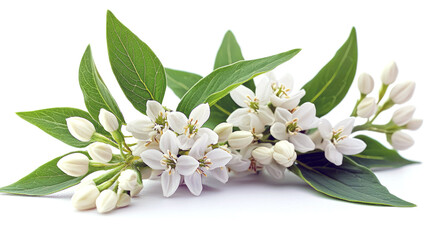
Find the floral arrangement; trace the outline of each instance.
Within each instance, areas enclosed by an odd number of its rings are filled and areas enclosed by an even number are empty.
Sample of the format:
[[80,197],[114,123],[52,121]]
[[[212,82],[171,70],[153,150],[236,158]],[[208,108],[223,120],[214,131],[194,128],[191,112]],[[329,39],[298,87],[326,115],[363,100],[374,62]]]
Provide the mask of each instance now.
[[[405,130],[417,130],[422,124],[422,120],[413,118],[414,106],[404,106],[395,111],[391,120],[385,124],[373,124],[379,114],[396,105],[405,103],[413,96],[415,82],[403,82],[395,84],[387,97],[387,91],[397,78],[398,68],[393,61],[381,73],[381,86],[377,98],[367,96],[374,90],[374,79],[364,72],[358,78],[358,87],[361,94],[350,114],[333,125],[324,116],[339,104],[347,93],[355,77],[357,61],[357,39],[354,27],[345,43],[315,77],[297,91],[293,91],[293,79],[288,75],[278,78],[272,70],[295,56],[301,49],[296,49],[260,59],[244,60],[238,43],[230,30],[226,34],[217,55],[213,72],[204,77],[192,73],[165,68],[150,48],[108,11],[107,16],[107,42],[111,67],[125,95],[142,116],[135,121],[127,122],[96,68],[89,45],[84,54],[79,69],[79,81],[83,94],[87,111],[71,108],[55,108],[16,113],[22,118],[54,137],[76,148],[84,148],[53,159],[15,183],[0,189],[3,193],[29,195],[48,195],[76,185],[72,203],[77,210],[97,209],[100,214],[129,205],[132,197],[137,195],[143,188],[143,183],[149,179],[160,179],[164,197],[171,197],[181,184],[186,185],[191,194],[198,196],[202,193],[204,177],[212,177],[223,183],[227,182],[231,174],[238,176],[265,172],[275,179],[282,179],[286,170],[294,173],[316,190],[334,198],[352,202],[399,207],[416,206],[391,194],[378,180],[371,169],[376,168],[393,168],[415,163],[400,156],[397,151],[413,146],[413,140]],[[175,111],[161,104],[168,85],[181,100]],[[355,135],[361,131],[372,131],[384,134],[395,150],[389,149],[374,139],[364,135]],[[366,123],[355,126],[355,118],[367,119]]]

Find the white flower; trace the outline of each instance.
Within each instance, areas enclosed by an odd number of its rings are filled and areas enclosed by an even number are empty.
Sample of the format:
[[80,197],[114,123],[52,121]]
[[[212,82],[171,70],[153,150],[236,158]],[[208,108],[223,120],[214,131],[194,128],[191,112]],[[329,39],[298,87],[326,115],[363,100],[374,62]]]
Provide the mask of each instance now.
[[395,150],[405,150],[411,147],[414,143],[414,141],[411,136],[410,136],[406,133],[403,131],[397,131],[393,133],[390,140],[391,140],[391,144]]
[[118,120],[114,114],[104,109],[100,109],[99,118],[100,123],[106,131],[110,132],[111,133],[117,130],[118,130],[119,126]]
[[255,160],[259,163],[263,165],[267,165],[271,163],[273,159],[273,148],[271,148],[262,146],[256,148],[252,151],[252,155]]
[[154,140],[141,141],[137,141],[136,147],[135,145],[132,150],[132,154],[135,156],[140,156],[142,152],[143,152],[149,149],[153,149],[160,150],[159,147],[159,140],[156,138],[152,139]]
[[207,134],[210,144],[216,144],[218,141],[218,135],[212,130],[208,128],[203,128],[201,127],[208,119],[210,115],[210,110],[209,105],[206,103],[198,105],[195,109],[194,108],[191,112],[188,119],[183,113],[179,112],[172,112],[167,115],[168,124],[175,132],[179,134],[178,139],[180,148],[186,150],[191,148],[195,141],[197,139],[203,135]]
[[202,175],[206,176],[209,174],[221,182],[225,184],[228,180],[228,172],[225,166],[230,160],[232,157],[229,153],[224,150],[217,148],[206,153],[208,144],[208,137],[204,135],[196,141],[190,150],[188,157],[192,158],[200,164],[194,173],[184,176],[184,181],[191,193],[197,196],[201,194],[202,188]]
[[228,139],[228,144],[231,148],[235,149],[239,149],[243,148],[247,146],[252,142],[254,138],[252,133],[247,131],[236,131],[231,134],[230,135]]
[[72,153],[60,159],[57,163],[58,168],[68,175],[70,176],[77,177],[84,175],[88,172],[89,164],[89,160],[87,156],[83,154],[79,153]]
[[366,144],[362,140],[350,137],[349,136],[352,132],[354,125],[355,118],[350,117],[340,122],[333,127],[328,120],[322,118],[318,128],[320,133],[320,134],[324,140],[323,142],[324,146],[325,156],[328,160],[338,166],[342,164],[343,155],[352,155],[357,154],[361,152],[366,148]]
[[396,125],[401,126],[405,125],[409,122],[410,122],[416,109],[414,106],[404,106],[398,109],[393,113],[392,120]]
[[359,104],[357,108],[357,114],[358,116],[363,118],[367,118],[371,117],[375,113],[377,109],[377,105],[376,100],[372,97],[365,97]]
[[110,146],[106,144],[98,142],[97,142],[90,144],[88,147],[88,152],[91,158],[95,161],[105,163],[109,162],[112,158],[112,150]]
[[68,129],[72,136],[79,140],[83,142],[88,142],[90,141],[92,136],[95,132],[95,128],[91,122],[84,118],[78,117],[71,117],[66,119]]
[[274,161],[272,163],[268,165],[264,165],[265,172],[266,170],[268,174],[275,179],[280,180],[284,178],[284,173],[286,169],[287,168],[283,166]]
[[74,207],[79,210],[84,210],[91,209],[95,207],[96,207],[96,200],[100,193],[98,189],[95,185],[85,185],[76,190],[71,200]]
[[260,82],[256,88],[256,95],[252,90],[242,85],[239,86],[230,93],[231,98],[233,99],[235,103],[241,107],[232,112],[227,119],[227,123],[230,123],[238,127],[242,130],[247,131],[253,131],[256,133],[260,133],[264,131],[266,125],[272,124],[274,120],[273,114],[271,110],[267,105],[269,102],[270,92],[269,83],[268,79],[265,79]]
[[421,126],[423,122],[423,120],[421,119],[413,119],[407,123],[406,128],[406,129],[411,130],[418,130]]
[[270,131],[271,135],[275,138],[279,140],[288,140],[294,145],[296,150],[300,152],[305,152],[309,151],[314,150],[315,146],[313,142],[310,137],[300,132],[317,126],[318,119],[315,117],[316,111],[314,104],[306,102],[302,105],[296,110],[292,113],[285,109],[281,108],[277,108],[275,112],[275,116],[276,122],[271,126]]
[[124,190],[131,191],[136,188],[138,184],[137,179],[137,175],[136,171],[131,169],[127,169],[121,173],[118,179],[119,185],[120,188]]
[[125,207],[129,205],[131,201],[131,197],[127,193],[121,192],[123,193],[118,194],[118,200],[116,204],[117,209],[118,208]]
[[116,193],[110,189],[106,189],[100,193],[96,200],[96,204],[97,210],[99,213],[106,213],[115,209],[116,205],[118,201],[118,197]]
[[271,81],[270,83],[272,92],[270,96],[270,100],[275,107],[285,108],[283,109],[291,110],[298,106],[301,99],[305,94],[305,90],[300,90],[296,93],[292,95],[291,93],[293,89],[293,79],[291,75],[287,74],[281,78],[277,78],[273,72],[268,72],[268,76]]
[[370,93],[371,93],[374,87],[374,81],[372,77],[368,74],[367,73],[363,73],[359,76],[358,81],[358,86],[360,93],[366,95]]
[[397,77],[398,73],[398,69],[396,63],[393,61],[389,63],[384,69],[381,76],[381,79],[384,85],[389,85],[395,81]]
[[145,150],[141,155],[141,157],[146,164],[153,169],[158,170],[164,170],[161,176],[161,182],[164,196],[167,197],[171,196],[177,189],[180,183],[181,177],[180,175],[188,175],[193,174],[198,167],[200,163],[192,157],[185,155],[178,157],[179,149],[178,144],[178,140],[175,133],[167,129],[161,137],[159,146],[161,151],[153,149]]
[[141,119],[136,120],[127,124],[126,130],[132,134],[136,139],[143,140],[147,140],[151,139],[158,134],[161,134],[163,129],[167,129],[167,113],[159,102],[152,100],[148,100],[146,106],[147,104],[147,111],[146,109],[147,116],[143,115]]
[[[232,150],[231,153],[232,158],[231,159],[227,165],[227,167],[234,171],[235,172],[244,172],[248,171],[251,164],[251,162],[249,158],[251,157],[249,153],[248,156],[243,156],[243,154],[242,154],[247,147],[245,149],[241,149],[240,152],[236,151],[237,150]],[[251,151],[246,151],[249,152],[250,152]]]
[[393,87],[392,91],[390,93],[390,99],[396,104],[400,104],[404,103],[409,100],[412,96],[414,92],[415,88],[415,82],[409,81],[406,82],[397,84],[397,85]]
[[219,137],[218,142],[222,143],[228,140],[228,138],[231,134],[233,130],[233,125],[229,123],[221,123],[217,125],[213,130]]
[[274,150],[273,154],[273,158],[274,158],[276,162],[285,167],[289,167],[292,166],[295,161],[297,157],[297,155],[294,148],[294,145],[285,140],[284,140],[277,142],[274,146],[273,150]]

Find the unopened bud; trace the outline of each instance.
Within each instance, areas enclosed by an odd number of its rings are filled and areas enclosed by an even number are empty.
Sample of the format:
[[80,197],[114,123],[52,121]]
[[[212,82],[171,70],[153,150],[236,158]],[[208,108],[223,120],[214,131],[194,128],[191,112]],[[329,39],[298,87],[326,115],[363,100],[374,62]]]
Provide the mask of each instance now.
[[87,210],[96,207],[96,200],[100,193],[98,189],[95,185],[87,185],[85,186],[80,187],[82,188],[77,189],[72,197],[71,202],[72,200],[72,205],[78,210]]
[[130,191],[134,189],[138,185],[137,180],[137,173],[134,171],[136,170],[128,169],[121,173],[118,179],[119,185],[120,188],[124,190]]
[[423,120],[421,119],[413,119],[407,123],[406,128],[410,130],[418,130],[421,126],[423,122]]
[[416,109],[414,106],[404,106],[395,111],[393,114],[392,120],[396,125],[401,126],[405,125],[411,120]]
[[68,129],[72,136],[79,140],[83,142],[88,142],[90,141],[92,136],[95,132],[95,128],[91,122],[84,118],[78,117],[71,117],[66,119]]
[[399,150],[404,150],[410,148],[414,143],[414,141],[411,136],[402,131],[397,131],[393,133],[391,137],[391,143],[394,149]]
[[288,167],[292,166],[297,157],[297,155],[295,151],[294,145],[287,141],[287,140],[284,140],[277,142],[274,147],[274,150],[273,157],[276,161],[278,163],[283,166]]
[[382,81],[385,85],[389,85],[395,81],[397,77],[398,73],[398,69],[396,63],[393,61],[392,61],[385,67],[381,75],[381,79]]
[[390,99],[396,104],[400,104],[404,103],[409,100],[412,96],[414,92],[415,88],[415,82],[411,81],[407,81],[407,82],[396,84],[398,85],[394,86],[390,94]]
[[368,74],[367,73],[363,73],[359,76],[358,81],[358,87],[360,92],[365,95],[371,93],[374,87],[374,81],[372,77]]
[[253,139],[253,135],[251,132],[247,131],[235,131],[229,136],[228,140],[228,144],[231,148],[240,149],[245,147],[252,143]]
[[117,209],[118,208],[125,207],[129,205],[131,201],[131,197],[126,193],[122,193],[120,194],[119,195],[118,200],[116,204]]
[[134,188],[130,190],[130,194],[132,198],[133,197],[139,194],[143,188],[143,184],[136,184]]
[[99,115],[99,120],[101,124],[104,128],[107,131],[111,133],[117,130],[118,130],[119,126],[118,120],[114,114],[104,109],[101,109]]
[[359,104],[357,108],[357,115],[360,117],[364,118],[368,118],[372,116],[376,111],[377,109],[377,105],[376,100],[372,97],[365,97]]
[[252,155],[255,160],[261,164],[266,165],[270,164],[272,162],[273,158],[273,150],[272,148],[264,147],[257,147],[252,151]]
[[233,128],[233,124],[227,123],[221,123],[215,127],[213,131],[217,134],[218,134],[219,138],[218,142],[222,143],[223,142],[227,141],[229,136],[231,135]]
[[116,193],[110,189],[105,189],[107,190],[102,191],[98,197],[97,196],[96,203],[97,211],[100,213],[106,213],[115,209],[116,205],[118,201],[118,197]]
[[70,176],[77,177],[84,175],[88,172],[89,164],[89,160],[87,156],[83,154],[79,153],[74,153],[69,155],[68,155],[60,159],[57,163],[58,168],[68,175]]
[[105,163],[109,162],[112,158],[112,150],[110,146],[106,144],[98,142],[95,142],[88,146],[88,152],[91,158],[95,161]]

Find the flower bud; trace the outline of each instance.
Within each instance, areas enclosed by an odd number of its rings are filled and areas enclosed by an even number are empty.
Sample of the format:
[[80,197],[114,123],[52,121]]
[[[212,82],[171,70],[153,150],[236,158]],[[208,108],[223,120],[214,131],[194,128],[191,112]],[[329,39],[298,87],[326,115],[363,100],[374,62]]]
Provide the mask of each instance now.
[[137,179],[137,173],[134,171],[136,170],[128,169],[121,173],[118,179],[119,185],[120,188],[124,190],[131,191],[136,188],[137,184],[138,186]]
[[392,61],[385,67],[381,75],[381,79],[384,85],[389,85],[395,81],[397,77],[398,73],[398,69],[396,63],[393,61]]
[[287,141],[287,140],[284,140],[277,142],[274,147],[274,150],[273,157],[276,161],[278,163],[283,166],[288,167],[292,166],[297,157],[297,155],[295,151],[294,145]]
[[357,115],[360,117],[364,118],[368,118],[372,116],[376,111],[377,109],[377,105],[376,100],[372,97],[365,97],[359,104],[357,108]]
[[114,114],[110,112],[105,110],[106,109],[101,109],[99,115],[99,121],[106,131],[110,132],[111,133],[117,130],[118,130],[119,126],[118,120]]
[[260,163],[260,164],[267,165],[271,163],[273,159],[273,152],[272,148],[264,147],[257,147],[252,151],[252,155],[256,161]]
[[231,148],[240,149],[245,147],[252,143],[253,139],[253,135],[251,132],[247,131],[236,131],[231,134],[230,135],[228,139],[228,144]]
[[58,168],[68,175],[70,176],[77,177],[84,175],[88,172],[89,162],[89,160],[87,156],[83,154],[79,153],[74,153],[69,155],[68,155],[60,159],[57,163]]
[[126,193],[122,193],[120,194],[119,195],[118,200],[116,204],[117,209],[118,208],[125,207],[129,205],[131,201],[131,197]]
[[412,96],[414,92],[415,88],[415,82],[409,81],[395,85],[390,94],[390,99],[396,104],[400,104],[404,103],[409,100]]
[[393,114],[392,120],[396,125],[401,126],[405,125],[411,120],[416,109],[414,106],[404,106],[395,111]]
[[358,81],[358,87],[360,92],[365,95],[371,93],[374,87],[374,81],[372,77],[368,74],[367,73],[363,73],[359,76]]
[[105,163],[109,162],[112,158],[112,150],[109,145],[103,143],[97,142],[95,142],[88,146],[88,152],[91,158],[95,161]]
[[402,131],[397,131],[393,133],[391,137],[391,145],[397,150],[404,150],[410,148],[414,143],[414,141],[411,136]]
[[218,142],[222,143],[223,142],[227,141],[229,136],[231,135],[233,128],[233,124],[227,123],[221,123],[215,127],[213,131],[217,134],[218,134],[219,138]]
[[413,119],[407,123],[406,128],[410,130],[418,130],[421,126],[423,122],[423,120],[421,119]]
[[98,189],[95,185],[87,185],[85,186],[80,187],[82,188],[77,189],[72,197],[71,202],[72,200],[72,205],[78,210],[87,210],[96,207],[96,200],[100,193]]
[[143,188],[143,184],[136,184],[134,188],[131,191],[130,189],[130,193],[131,197],[133,197],[139,194]]
[[116,193],[110,189],[106,189],[100,193],[96,200],[96,204],[97,210],[99,213],[105,213],[111,211],[115,208],[118,201],[118,197]]
[[95,128],[91,122],[84,118],[78,117],[71,117],[66,119],[68,129],[72,136],[79,140],[83,142],[88,142],[90,141],[92,136],[95,132]]

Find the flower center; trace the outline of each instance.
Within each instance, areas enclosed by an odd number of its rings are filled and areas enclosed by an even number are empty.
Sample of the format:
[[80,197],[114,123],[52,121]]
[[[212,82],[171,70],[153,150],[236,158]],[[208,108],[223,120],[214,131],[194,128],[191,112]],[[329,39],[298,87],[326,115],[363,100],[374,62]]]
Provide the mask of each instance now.
[[205,169],[209,170],[212,163],[210,159],[205,156],[202,159],[198,160],[199,164],[199,166],[196,171],[200,174],[206,176],[208,175],[204,172],[204,168]]
[[163,159],[161,161],[161,165],[166,167],[166,171],[168,171],[170,175],[175,168],[177,163],[177,157],[174,153],[173,155],[168,149],[167,152],[167,153],[163,155]]
[[285,123],[286,127],[286,130],[287,134],[294,135],[298,134],[298,133],[303,130],[302,129],[299,125],[298,127],[298,119],[296,118],[292,120],[293,121],[287,122]]
[[155,125],[153,129],[155,131],[158,133],[162,133],[162,130],[166,127],[167,123],[167,119],[166,114],[165,114],[162,112],[160,112],[158,116],[155,120]]
[[253,112],[257,112],[259,109],[259,99],[255,97],[253,99],[249,96],[246,96],[248,100],[245,100],[245,102],[250,110]]
[[190,120],[189,118],[187,125],[185,127],[185,134],[187,134],[189,138],[191,138],[198,132],[198,128],[197,126],[198,120],[195,120],[195,121],[191,118]]
[[348,135],[342,135],[343,131],[343,128],[340,128],[336,130],[334,128],[332,132],[333,133],[331,141],[333,144],[337,144],[340,141],[348,137],[346,136]]
[[272,83],[271,87],[273,91],[273,92],[277,97],[282,98],[290,98],[288,94],[291,90],[292,89],[287,88],[283,85],[282,84],[278,85],[277,83]]

